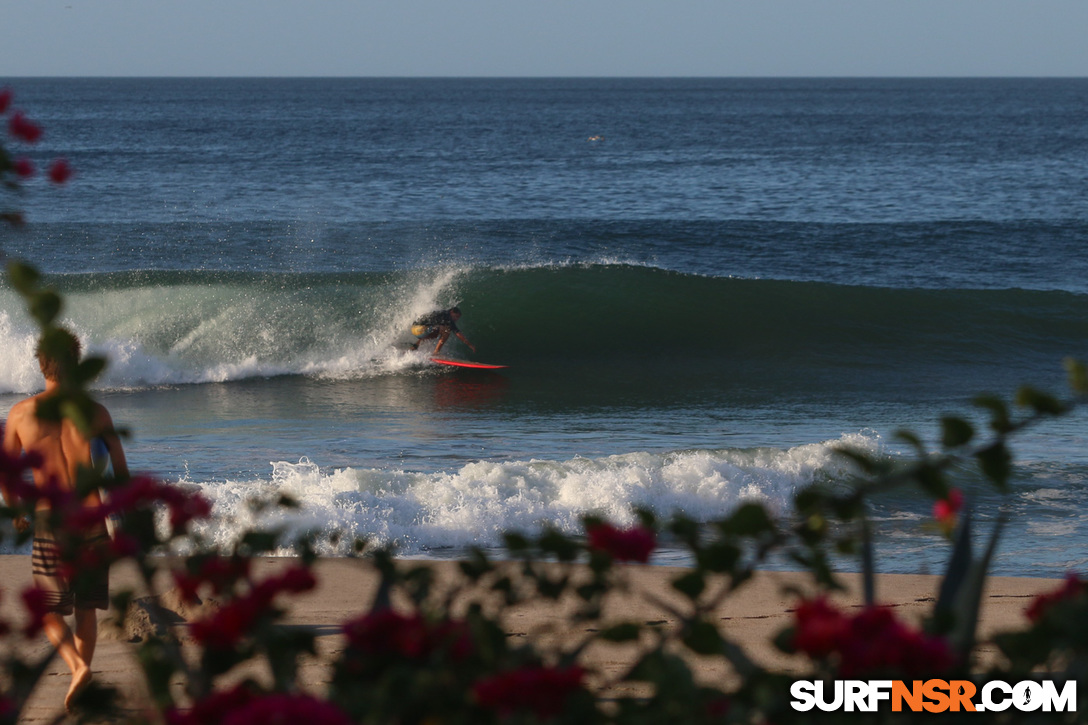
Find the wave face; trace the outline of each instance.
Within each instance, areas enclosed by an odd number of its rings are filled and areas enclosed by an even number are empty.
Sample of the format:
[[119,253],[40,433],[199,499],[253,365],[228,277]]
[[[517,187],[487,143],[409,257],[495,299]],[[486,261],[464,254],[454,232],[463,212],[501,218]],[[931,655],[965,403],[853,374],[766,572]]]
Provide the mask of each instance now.
[[[1081,351],[1088,336],[1088,296],[1064,291],[875,288],[821,283],[707,277],[626,264],[560,264],[509,268],[454,267],[393,273],[311,274],[170,272],[140,272],[57,276],[53,282],[69,300],[69,322],[91,350],[107,353],[112,363],[101,385],[110,389],[227,381],[281,375],[361,377],[419,371],[423,357],[396,351],[394,343],[407,340],[411,320],[431,309],[459,304],[465,312],[461,327],[479,349],[479,358],[542,374],[560,364],[570,369],[669,370],[672,375],[767,375],[792,370],[840,382],[843,372],[854,376],[923,370],[957,378],[974,369],[1002,369],[1017,374],[1053,367],[1064,355]],[[35,389],[39,378],[32,356],[33,329],[12,311],[20,307],[12,291],[0,288],[0,392],[22,393]]]

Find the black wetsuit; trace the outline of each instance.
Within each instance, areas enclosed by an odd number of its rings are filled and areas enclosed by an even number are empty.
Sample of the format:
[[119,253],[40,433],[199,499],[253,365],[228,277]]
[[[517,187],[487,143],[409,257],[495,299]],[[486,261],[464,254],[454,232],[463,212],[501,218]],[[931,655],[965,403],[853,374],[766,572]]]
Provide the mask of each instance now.
[[450,331],[455,333],[459,332],[457,327],[449,312],[444,310],[438,310],[425,315],[417,320],[414,325],[424,326],[430,329],[439,328],[449,328]]

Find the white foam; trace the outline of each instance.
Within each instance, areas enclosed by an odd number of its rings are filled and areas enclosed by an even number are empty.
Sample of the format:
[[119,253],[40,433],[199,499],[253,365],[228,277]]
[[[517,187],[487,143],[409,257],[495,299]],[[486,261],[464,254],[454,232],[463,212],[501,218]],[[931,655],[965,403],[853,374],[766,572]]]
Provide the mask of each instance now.
[[14,300],[14,295],[1,295],[0,300],[5,307],[0,308],[0,393],[30,393],[42,388],[42,380],[34,354],[37,342],[37,332],[29,323],[17,325],[8,311],[11,307],[8,299]]
[[[215,521],[202,526],[201,534],[222,545],[228,545],[248,527],[285,527],[294,536],[310,529],[344,535],[339,545],[326,547],[322,554],[344,555],[358,536],[379,544],[394,544],[402,554],[420,554],[439,548],[500,545],[502,531],[513,530],[534,532],[547,523],[571,534],[580,530],[581,516],[592,512],[624,525],[632,522],[634,508],[648,508],[663,517],[680,512],[702,521],[723,517],[744,501],[757,500],[778,512],[787,510],[797,489],[821,478],[843,475],[847,463],[831,451],[836,441],[781,450],[708,450],[661,453],[639,452],[593,459],[577,458],[564,461],[535,460],[508,462],[477,461],[448,472],[425,473],[377,469],[323,469],[305,457],[297,463],[274,461],[270,479],[195,484],[214,504]],[[303,504],[298,511],[278,509],[255,514],[248,502],[255,494],[269,499],[285,493]],[[875,447],[875,440],[856,435],[852,443]]]
[[[88,352],[103,355],[110,361],[105,374],[94,386],[99,389],[132,389],[174,384],[214,383],[295,373],[337,378],[368,377],[400,372],[419,364],[419,358],[396,351],[393,343],[405,338],[412,321],[430,310],[455,304],[459,280],[469,269],[450,267],[392,279],[383,283],[316,289],[279,289],[239,283],[180,283],[167,286],[112,288],[68,294],[63,322],[75,332]],[[0,289],[0,393],[26,393],[41,389],[41,378],[33,354],[37,333],[14,292]]]

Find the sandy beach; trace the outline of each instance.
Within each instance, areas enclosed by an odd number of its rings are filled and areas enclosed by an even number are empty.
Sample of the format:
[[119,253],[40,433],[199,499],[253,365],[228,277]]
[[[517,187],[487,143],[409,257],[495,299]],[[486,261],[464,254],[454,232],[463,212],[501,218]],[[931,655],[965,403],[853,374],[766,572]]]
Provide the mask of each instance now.
[[[325,660],[340,649],[339,625],[369,607],[377,588],[377,575],[365,562],[347,559],[325,559],[317,563],[318,588],[304,595],[282,601],[290,607],[287,625],[311,628],[317,636],[318,656],[305,663],[302,676],[307,690],[322,693],[328,670]],[[803,663],[777,651],[771,643],[774,635],[790,622],[790,613],[797,600],[794,591],[812,590],[804,574],[784,572],[762,572],[714,611],[726,636],[742,646],[757,663],[787,671]],[[671,596],[669,581],[682,571],[671,567],[629,566],[622,571],[628,585],[623,594],[608,601],[605,619],[638,621],[666,627],[676,618],[667,609],[678,600]],[[980,656],[984,662],[994,651],[984,642],[992,633],[1024,626],[1024,609],[1035,594],[1055,589],[1061,582],[1051,579],[991,577],[982,607],[980,629]],[[111,613],[102,613],[99,646],[93,664],[97,681],[119,688],[130,711],[138,712],[145,701],[131,642],[133,631],[123,633],[110,626]],[[937,577],[921,575],[881,575],[876,593],[881,603],[893,606],[904,619],[915,621],[931,609],[939,581]],[[502,623],[510,637],[536,637],[547,646],[559,646],[585,636],[585,632],[559,628],[562,613],[558,608],[534,605],[513,609]],[[61,660],[55,659],[33,694],[21,722],[52,722],[60,715],[69,677]],[[0,604],[0,615],[13,623],[22,620],[18,593],[30,584],[29,556],[1,556],[0,565],[4,594]],[[638,652],[635,645],[590,648],[585,659],[603,684],[629,666]],[[404,562],[408,565],[433,566],[440,586],[449,584],[458,575],[455,562]],[[122,565],[112,571],[112,590],[128,588],[138,591],[136,572]],[[716,662],[694,662],[698,676],[709,684],[731,676]],[[836,597],[842,606],[856,606],[860,601],[860,576],[849,574],[842,576],[850,591]],[[255,563],[254,578],[261,579],[274,573],[291,560],[263,558]],[[182,620],[201,617],[199,609],[169,605],[169,594],[163,598],[164,607],[176,610]],[[28,649],[38,656],[48,653],[49,645],[43,636]],[[638,694],[611,689],[611,695]],[[176,628],[184,642],[184,623]],[[245,673],[260,679],[260,671]]]

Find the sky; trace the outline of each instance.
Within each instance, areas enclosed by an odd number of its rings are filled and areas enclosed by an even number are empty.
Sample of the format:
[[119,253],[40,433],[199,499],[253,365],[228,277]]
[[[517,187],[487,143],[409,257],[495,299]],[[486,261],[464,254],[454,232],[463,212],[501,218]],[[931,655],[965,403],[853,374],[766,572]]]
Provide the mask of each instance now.
[[0,43],[0,77],[39,76],[851,76],[1088,76],[1088,2],[1082,0],[613,0],[175,0],[0,0],[4,31]]

